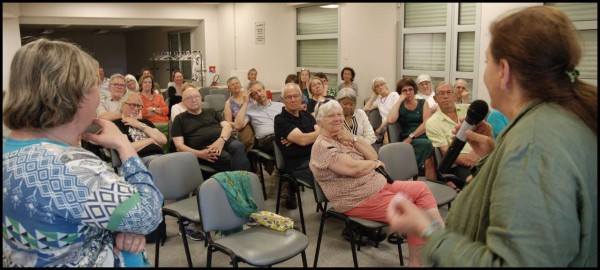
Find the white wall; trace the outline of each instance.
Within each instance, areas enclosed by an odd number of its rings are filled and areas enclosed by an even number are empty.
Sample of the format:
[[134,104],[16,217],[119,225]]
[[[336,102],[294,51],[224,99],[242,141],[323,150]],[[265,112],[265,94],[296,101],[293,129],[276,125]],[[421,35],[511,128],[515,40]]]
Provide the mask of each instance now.
[[3,48],[3,60],[2,89],[8,91],[9,75],[10,66],[15,53],[21,47],[18,16],[20,12],[18,4],[12,3],[3,3],[3,32],[2,30],[3,36],[2,42]]
[[490,97],[484,82],[483,77],[485,73],[485,55],[491,39],[489,28],[492,23],[507,12],[517,9],[530,6],[541,5],[541,3],[483,3],[481,11],[480,35],[479,68],[479,78],[473,81],[478,84],[477,86],[478,92],[472,99],[480,99],[484,100],[490,104]]

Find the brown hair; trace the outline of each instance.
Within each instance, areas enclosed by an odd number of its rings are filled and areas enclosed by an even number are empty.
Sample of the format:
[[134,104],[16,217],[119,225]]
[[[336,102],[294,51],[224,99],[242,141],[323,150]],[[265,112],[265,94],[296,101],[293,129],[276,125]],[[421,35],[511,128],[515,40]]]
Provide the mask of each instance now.
[[146,78],[150,78],[152,83],[151,86],[150,93],[151,95],[154,87],[154,80],[152,75],[145,74],[147,75],[142,75],[139,80],[140,90],[139,92],[142,93],[143,91],[143,82]]
[[504,58],[509,64],[517,82],[523,88],[525,97],[532,99],[539,99],[557,104],[579,116],[592,131],[597,135],[597,87],[576,78],[572,80],[568,74],[574,72],[582,56],[582,46],[577,30],[566,15],[557,8],[548,6],[537,6],[527,8],[507,16],[493,23],[489,29],[492,37],[489,47],[490,54],[497,63]]
[[42,38],[22,46],[16,53],[11,64],[9,82],[9,91],[3,105],[3,121],[8,128],[15,130],[25,128],[51,128],[71,122],[77,112],[80,105],[93,88],[97,88],[99,66],[97,61],[87,53],[81,50],[76,44],[60,41],[53,41]]
[[413,87],[413,92],[414,90],[415,94],[418,89],[416,82],[411,78],[409,77],[404,77],[404,78],[398,81],[396,88],[396,92],[400,94],[402,94],[402,88],[406,86],[410,86]]

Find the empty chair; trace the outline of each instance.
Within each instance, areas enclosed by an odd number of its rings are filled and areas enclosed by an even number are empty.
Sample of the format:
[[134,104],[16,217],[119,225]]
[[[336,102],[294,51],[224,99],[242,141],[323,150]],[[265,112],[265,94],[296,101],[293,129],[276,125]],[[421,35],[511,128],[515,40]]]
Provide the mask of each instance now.
[[[402,180],[411,179],[415,179],[418,174],[418,167],[413,148],[410,144],[403,142],[395,142],[382,146],[379,151],[379,158],[385,165],[386,172],[394,179]],[[424,180],[431,191],[436,200],[438,207],[452,202],[456,196],[456,191],[445,185],[430,181]]]
[[267,201],[266,189],[265,185],[264,174],[262,165],[264,164],[271,163],[275,162],[275,157],[257,148],[252,148],[248,153],[248,158],[250,161],[252,166],[257,168],[253,168],[254,171],[259,174],[260,180],[262,187],[263,198]]
[[222,113],[224,109],[226,100],[228,98],[223,95],[219,94],[210,94],[205,97],[204,96],[204,101],[208,102],[209,103],[211,108],[215,109],[215,111],[220,112]]
[[[207,258],[207,267],[211,267],[213,252],[218,251],[225,253],[229,256],[234,267],[238,267],[238,262],[243,262],[255,266],[269,266],[280,263],[301,254],[303,267],[307,267],[305,251],[309,242],[307,236],[294,229],[290,229],[283,232],[257,225],[225,236],[213,239],[210,232],[232,230],[249,222],[249,218],[240,218],[234,212],[229,202],[224,190],[216,179],[210,178],[201,185],[198,192],[198,203],[203,222],[202,224],[208,241]],[[258,211],[264,210],[264,200],[260,193],[261,188],[258,177],[253,173],[249,173],[253,197]]]
[[[320,248],[325,222],[328,218],[333,218],[341,220],[345,223],[345,229],[350,231],[350,245],[352,252],[353,261],[354,267],[358,267],[358,263],[356,251],[360,251],[360,244],[362,241],[362,235],[357,247],[355,243],[354,235],[355,228],[361,227],[370,230],[375,230],[378,234],[383,228],[388,226],[387,223],[348,216],[336,211],[333,207],[327,209],[327,202],[329,202],[315,178],[314,187],[315,200],[319,204],[324,204],[325,212],[324,210],[321,218],[318,235],[317,246],[315,252],[313,267],[316,268],[317,266]],[[404,264],[403,256],[401,246],[402,242],[400,238],[397,242],[397,246],[399,254],[400,265],[403,266]]]
[[[165,205],[162,209],[163,216],[168,215],[177,218],[180,232],[182,237],[187,260],[189,267],[193,267],[192,263],[186,235],[183,223],[186,221],[199,224],[201,222],[198,208],[197,199],[194,197],[185,198],[203,183],[203,179],[199,164],[195,155],[189,152],[176,152],[163,155],[153,159],[150,163],[149,168],[154,177],[154,183],[163,195],[165,200],[176,200],[176,202]],[[156,241],[155,260],[155,267],[159,267],[159,257],[160,241]]]
[[217,94],[221,94],[228,98],[230,97],[230,91],[226,88],[214,88],[209,90],[209,95]]
[[204,101],[204,97],[205,97],[211,93],[209,92],[213,89],[219,89],[216,87],[202,87],[198,90],[200,90],[200,93]]

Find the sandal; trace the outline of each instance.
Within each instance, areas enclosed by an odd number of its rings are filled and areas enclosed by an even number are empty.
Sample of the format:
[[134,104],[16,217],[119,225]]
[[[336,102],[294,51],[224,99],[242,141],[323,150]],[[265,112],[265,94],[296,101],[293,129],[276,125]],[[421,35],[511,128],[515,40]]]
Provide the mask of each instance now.
[[402,241],[399,243],[403,243],[404,241],[402,236],[398,237],[398,234],[396,233],[391,233],[387,238],[388,242],[392,244],[398,244],[398,241]]

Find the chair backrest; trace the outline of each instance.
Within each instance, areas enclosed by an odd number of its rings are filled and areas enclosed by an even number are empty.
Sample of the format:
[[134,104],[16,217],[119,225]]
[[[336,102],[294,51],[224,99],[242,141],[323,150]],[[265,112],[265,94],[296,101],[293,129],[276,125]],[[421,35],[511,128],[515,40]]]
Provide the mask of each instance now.
[[215,89],[217,89],[217,87],[203,87],[199,89],[201,95],[204,101],[204,97],[205,97],[210,94],[210,90]]
[[327,203],[328,201],[317,180],[315,178],[314,185],[314,193],[315,199],[318,204],[323,203]]
[[368,112],[368,118],[374,130],[381,126],[382,120],[382,118],[380,114],[378,109],[374,109]]
[[219,88],[209,89],[209,95],[217,94],[221,94],[225,96],[227,99],[231,95],[229,90],[227,89]]
[[391,143],[396,142],[400,142],[400,138],[402,130],[402,129],[399,122],[397,120],[396,122],[389,124],[388,125],[388,129],[387,129],[389,141]]
[[209,103],[211,108],[215,109],[215,111],[219,112],[223,112],[227,98],[223,95],[219,94],[208,94],[203,100]]
[[397,142],[384,145],[378,151],[379,159],[385,163],[385,170],[394,180],[404,180],[411,179],[418,175],[418,166],[413,147],[409,143],[401,142]]
[[211,108],[210,103],[205,101],[204,100],[201,104],[201,109],[204,109]]
[[276,166],[280,173],[283,169],[285,165],[285,161],[282,153],[281,150],[274,140],[273,142],[274,146],[274,151],[276,162]]
[[152,173],[154,178],[153,181],[163,195],[165,200],[177,200],[183,198],[195,190],[196,190],[199,185],[203,183],[203,178],[198,161],[195,155],[189,152],[175,152],[159,156],[152,160],[149,165],[149,169]]
[[[200,186],[198,194],[198,201],[202,224],[204,231],[207,232],[218,230],[222,231],[229,230],[239,227],[248,222],[248,219],[238,217],[234,212],[221,185],[217,181],[217,180],[211,177]],[[257,175],[251,172],[249,172],[252,187],[253,197],[258,211],[262,210],[265,208],[260,181]]]

